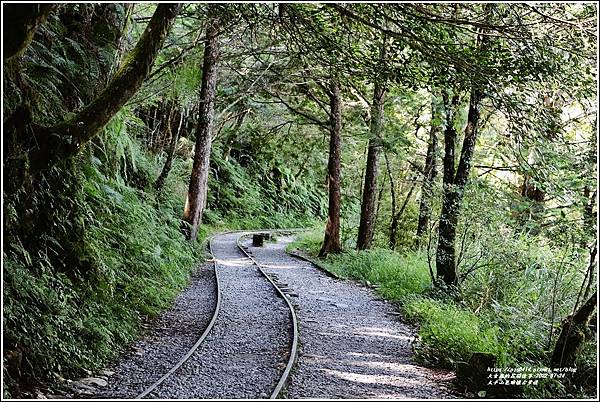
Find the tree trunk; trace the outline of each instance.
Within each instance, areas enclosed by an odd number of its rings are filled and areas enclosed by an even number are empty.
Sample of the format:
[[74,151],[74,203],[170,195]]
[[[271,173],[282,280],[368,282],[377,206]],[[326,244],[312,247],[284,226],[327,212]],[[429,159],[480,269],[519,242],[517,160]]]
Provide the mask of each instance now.
[[384,156],[386,164],[388,174],[390,182],[391,206],[391,214],[392,218],[390,226],[389,247],[391,250],[395,250],[396,245],[397,231],[397,221],[395,220],[396,214],[397,200],[394,182],[390,164],[389,159],[386,152],[384,150]]
[[416,186],[416,182],[413,181],[405,199],[402,205],[397,213],[395,217],[395,218],[398,223],[403,214],[410,200]]
[[158,5],[153,16],[135,47],[107,86],[96,99],[86,106],[71,119],[53,127],[33,127],[39,144],[30,155],[30,170],[32,174],[47,169],[62,160],[69,158],[78,153],[82,146],[95,136],[137,91],[149,73],[157,55],[162,47],[165,38],[182,6],[178,3],[166,3]]
[[43,24],[49,15],[57,6],[56,4],[36,4],[32,3],[18,4],[9,4],[3,4],[3,59],[6,61],[22,53],[26,47],[30,44],[39,25]]
[[[458,285],[458,278],[455,255],[455,244],[457,224],[464,191],[470,172],[478,134],[480,114],[480,106],[483,95],[481,89],[472,84],[470,93],[468,114],[458,167],[454,170],[454,157],[456,137],[456,132],[453,126],[455,118],[455,107],[458,103],[458,96],[455,94],[450,105],[446,112],[446,127],[444,131],[445,153],[444,157],[443,200],[438,232],[438,244],[436,256],[436,262],[437,276],[448,285]],[[480,50],[484,50],[490,39],[482,30],[477,36],[475,43],[475,47]],[[487,18],[491,15],[494,4],[485,4],[484,9]],[[448,105],[448,95],[444,93],[444,105]]]
[[426,233],[431,215],[431,196],[432,186],[437,175],[436,161],[438,136],[439,126],[437,109],[434,96],[432,96],[431,109],[431,117],[430,130],[425,165],[423,181],[421,188],[421,196],[419,210],[418,222],[416,234],[416,247],[419,248],[423,237]]
[[[168,151],[167,158],[163,167],[160,174],[155,183],[155,189],[160,192],[170,172],[174,158],[177,145],[179,138],[184,117],[184,112],[182,109],[179,114],[180,116],[178,127],[174,135],[171,135],[171,138]],[[171,132],[171,123],[170,118],[167,127]]]
[[562,328],[551,358],[551,363],[552,367],[571,367],[574,365],[577,353],[585,340],[588,332],[588,323],[596,307],[597,299],[597,292],[594,293],[579,309],[574,315],[568,317],[563,321]]
[[[444,192],[442,210],[440,218],[438,244],[436,259],[437,274],[447,285],[456,285],[458,280],[455,257],[455,248],[456,228],[465,186],[469,176],[478,132],[479,114],[479,109],[482,96],[478,89],[473,88],[470,97],[468,115],[458,168],[454,176],[454,156],[456,136],[456,132],[453,126],[454,118],[453,106],[451,105],[448,114],[447,126],[444,135],[445,146],[444,167]],[[457,104],[456,95],[452,103]]]
[[597,154],[597,139],[596,124],[594,120],[593,129],[593,134],[590,143],[590,147],[586,157],[586,165],[584,178],[590,182],[584,186],[583,194],[586,201],[583,213],[583,229],[584,235],[582,239],[582,247],[587,247],[590,240],[596,241],[596,233],[597,211],[593,211],[596,209],[597,189],[592,190],[592,186],[596,181],[597,168],[596,164]]
[[392,212],[392,217],[390,227],[390,249],[395,250],[396,246],[397,236],[399,223],[402,216],[414,191],[416,185],[416,181],[413,181],[405,199],[397,213],[396,210],[396,204],[395,195],[394,198]]
[[376,200],[379,156],[381,145],[381,135],[383,119],[383,110],[385,95],[385,89],[381,84],[377,83],[375,85],[372,105],[370,130],[372,135],[369,141],[361,208],[360,222],[357,241],[357,250],[364,250],[370,248],[373,236],[375,200]]
[[[200,94],[199,117],[196,132],[196,139],[194,160],[183,218],[191,227],[183,229],[187,237],[191,241],[196,239],[206,201],[211,149],[211,139],[214,116],[214,108],[217,74],[217,64],[219,55],[218,34],[220,22],[217,16],[213,15],[208,21],[203,61],[202,81]],[[214,13],[214,7],[208,13]]]
[[341,175],[341,102],[339,83],[334,78],[331,83],[330,104],[330,145],[328,165],[328,177],[329,197],[328,218],[325,230],[324,240],[320,251],[319,256],[323,257],[330,253],[336,253],[342,250],[340,239],[340,217],[341,195],[340,183]]
[[442,278],[446,284],[455,284],[457,279],[455,269],[455,249],[456,221],[458,216],[456,203],[457,199],[454,187],[455,159],[455,145],[457,134],[454,126],[455,112],[459,99],[457,95],[453,97],[451,102],[448,101],[448,95],[443,93],[446,117],[444,135],[443,181],[443,199],[441,215],[440,215],[438,244],[436,256],[436,262],[437,276]]
[[374,222],[373,224],[375,228],[376,227],[379,220],[380,215],[380,211],[383,198],[385,192],[386,184],[386,176],[383,176],[382,182],[381,182],[378,194],[376,208]]

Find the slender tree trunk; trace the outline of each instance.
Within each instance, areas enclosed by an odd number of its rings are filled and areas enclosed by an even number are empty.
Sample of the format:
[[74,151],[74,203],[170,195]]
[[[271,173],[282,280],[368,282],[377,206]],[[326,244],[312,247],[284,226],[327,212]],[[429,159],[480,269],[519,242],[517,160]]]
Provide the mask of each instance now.
[[[166,161],[160,174],[155,183],[155,189],[160,192],[170,172],[174,158],[177,145],[179,138],[184,117],[184,112],[182,109],[180,112],[180,117],[178,127],[174,135],[171,136],[167,157]],[[168,126],[171,131],[171,123],[169,122]]]
[[586,338],[588,331],[587,327],[590,319],[596,307],[597,301],[597,290],[572,316],[568,316],[563,322],[561,331],[553,352],[551,359],[551,363],[552,367],[571,367],[575,364],[575,359],[579,350]]
[[[416,186],[416,182],[413,182],[410,187],[406,197],[395,217],[395,218],[398,223],[403,214],[411,198],[413,193]],[[396,222],[396,228],[398,224]]]
[[[592,184],[586,184],[583,190],[583,194],[586,201],[583,213],[583,226],[584,236],[582,239],[582,247],[587,247],[590,240],[596,241],[596,233],[597,211],[593,211],[596,209],[597,189],[592,190]],[[593,129],[593,135],[590,141],[590,147],[586,157],[586,164],[585,173],[583,177],[593,183],[596,181],[597,168],[596,164],[597,154],[597,139],[596,124],[594,120]]]
[[[206,201],[208,179],[210,163],[211,143],[211,138],[214,116],[214,105],[216,92],[217,66],[219,53],[218,34],[220,22],[217,16],[213,15],[208,21],[204,54],[202,80],[200,96],[199,117],[196,133],[196,139],[194,160],[186,203],[184,210],[183,220],[190,225],[189,230],[186,226],[184,231],[188,239],[192,241],[196,239]],[[214,8],[208,13],[214,13]]]
[[341,175],[341,100],[339,84],[336,79],[332,79],[331,85],[330,102],[330,145],[328,167],[328,177],[329,197],[328,218],[325,230],[324,240],[320,251],[319,256],[323,257],[330,253],[336,253],[342,250],[340,239],[340,217],[341,195],[340,183]]
[[426,233],[431,215],[431,193],[433,184],[437,175],[436,161],[438,136],[439,126],[437,108],[435,102],[435,96],[432,96],[431,109],[431,119],[427,153],[426,156],[423,182],[421,188],[421,196],[419,210],[418,222],[416,234],[416,247],[419,248],[423,237]]
[[588,236],[593,237],[594,233],[596,232],[595,227],[597,219],[597,213],[594,212],[595,204],[596,204],[597,190],[591,193],[590,186],[586,185],[583,192],[584,197],[587,201],[584,207],[583,220],[583,227],[584,231]]
[[465,186],[469,176],[478,132],[479,114],[479,108],[482,97],[479,89],[473,88],[470,97],[468,115],[461,152],[459,164],[454,175],[454,156],[456,136],[456,132],[453,126],[454,118],[453,106],[459,102],[456,95],[447,113],[446,129],[444,133],[445,148],[444,163],[444,194],[439,226],[438,246],[436,258],[437,275],[448,285],[457,285],[458,277],[456,270],[455,249],[456,229]]
[[456,220],[457,216],[456,209],[456,192],[454,188],[455,156],[455,145],[457,134],[454,126],[455,110],[459,100],[456,94],[449,103],[447,93],[443,93],[446,116],[444,134],[443,182],[443,199],[439,225],[439,235],[436,259],[437,276],[442,278],[445,282],[451,284],[456,282],[455,261],[455,250]]
[[[479,128],[480,106],[483,95],[480,88],[473,84],[470,92],[467,122],[464,132],[464,137],[458,166],[455,172],[454,159],[456,137],[456,131],[453,126],[455,118],[455,109],[458,104],[458,96],[454,95],[449,105],[447,93],[443,93],[444,105],[448,105],[446,113],[446,127],[444,131],[444,146],[445,150],[443,172],[443,199],[438,231],[438,244],[436,258],[437,277],[443,280],[448,285],[458,285],[458,277],[455,254],[455,245],[457,225],[460,209],[465,187],[469,177]],[[475,46],[480,50],[485,49],[490,38],[482,31],[477,35]],[[489,3],[483,7],[487,18],[496,5]]]
[[410,187],[406,197],[399,210],[396,213],[396,200],[393,201],[392,216],[390,227],[390,249],[395,250],[399,224],[402,216],[408,204],[416,186],[416,182],[413,182]]
[[357,242],[357,250],[364,250],[370,248],[373,236],[374,217],[377,185],[379,157],[381,146],[381,134],[383,122],[383,109],[385,98],[385,88],[379,83],[375,83],[372,105],[370,131],[371,129],[371,137],[369,140],[367,160],[363,188],[360,221]]
[[397,199],[396,195],[395,186],[393,179],[390,162],[386,152],[384,152],[384,156],[386,164],[388,176],[390,181],[391,205],[391,215],[392,217],[390,225],[389,247],[391,250],[395,250],[397,234],[397,221],[395,220],[397,204]]
[[375,214],[374,223],[373,222],[374,227],[377,227],[377,224],[379,220],[381,206],[384,194],[386,185],[386,176],[383,176],[383,178],[378,192],[377,203]]
[[54,127],[45,127],[37,126],[33,128],[36,133],[38,147],[30,153],[30,172],[34,174],[78,153],[82,146],[95,136],[137,91],[149,73],[154,63],[155,58],[162,47],[164,40],[182,6],[180,3],[164,3],[158,5],[155,12],[138,42],[106,88],[100,93],[96,99],[86,106],[72,118]]
[[152,130],[149,137],[148,138],[148,144],[147,148],[151,151],[153,149],[154,145],[154,140],[155,134],[158,129],[159,124],[158,113],[160,102],[160,100],[158,105],[154,106],[154,112],[152,120]]

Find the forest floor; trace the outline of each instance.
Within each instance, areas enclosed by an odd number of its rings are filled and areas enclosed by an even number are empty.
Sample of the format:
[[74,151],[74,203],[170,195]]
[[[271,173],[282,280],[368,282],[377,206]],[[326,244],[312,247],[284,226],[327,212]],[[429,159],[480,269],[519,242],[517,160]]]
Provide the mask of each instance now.
[[[353,282],[330,278],[310,263],[301,261],[286,254],[285,247],[294,239],[288,235],[275,242],[265,242],[264,247],[252,247],[250,239],[242,243],[268,274],[285,284],[299,321],[300,351],[283,397],[294,398],[456,398],[450,384],[455,375],[451,372],[417,366],[412,359],[412,344],[416,338],[414,329],[402,321],[393,305],[377,297],[372,290]],[[218,234],[212,242],[222,294],[221,308],[215,326],[189,360],[151,394],[148,398],[268,398],[288,360],[291,340],[291,322],[284,303],[250,260],[243,255],[235,243],[241,233]],[[90,378],[71,383],[72,393],[66,396],[81,398],[133,398],[168,371],[173,362],[181,358],[204,330],[216,306],[215,278],[211,263],[198,270],[187,289],[176,300],[174,306],[151,323],[147,334],[107,369]]]

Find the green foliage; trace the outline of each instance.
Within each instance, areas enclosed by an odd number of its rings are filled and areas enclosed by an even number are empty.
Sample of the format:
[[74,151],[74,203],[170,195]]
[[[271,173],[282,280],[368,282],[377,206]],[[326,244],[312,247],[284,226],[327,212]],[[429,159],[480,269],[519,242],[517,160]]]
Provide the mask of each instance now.
[[362,252],[350,251],[343,254],[331,254],[325,259],[325,263],[331,266],[333,271],[344,277],[355,279],[378,286],[377,291],[384,297],[388,299],[401,302],[406,299],[409,295],[420,294],[431,288],[431,280],[426,260],[420,255],[415,254],[401,255],[388,250],[380,249],[375,249]]
[[[454,299],[432,287],[427,257],[422,251],[399,253],[378,249],[358,252],[350,251],[340,254],[332,254],[319,261],[322,266],[340,277],[352,279],[374,286],[380,295],[399,304],[406,317],[418,325],[420,342],[417,348],[417,357],[423,362],[452,369],[456,361],[468,361],[473,352],[487,352],[495,355],[500,366],[530,365],[545,366],[552,346],[549,342],[550,328],[554,328],[554,337],[558,335],[558,319],[569,314],[583,276],[575,269],[565,269],[565,264],[583,264],[580,258],[539,243],[539,239],[524,237],[503,238],[504,249],[497,245],[486,245],[494,250],[493,256],[463,280],[459,296]],[[289,250],[299,248],[316,257],[322,241],[322,232],[314,230],[303,234],[288,246]],[[590,341],[578,364],[582,369],[594,367],[595,355]],[[470,256],[464,264],[481,263],[480,259]],[[478,241],[490,240],[484,236]]]
[[416,297],[404,304],[404,311],[407,318],[416,321],[419,325],[419,334],[422,346],[418,351],[418,356],[421,360],[454,370],[454,363],[458,361],[468,361],[473,352],[488,352],[497,356],[502,364],[505,352],[498,340],[500,331],[498,327],[489,327],[488,323],[470,311],[458,306],[450,301],[435,300],[425,297]]
[[[112,8],[108,5],[79,4],[61,13],[52,13],[46,24],[42,24],[24,55],[22,62],[21,79],[32,89],[24,94],[35,108],[34,120],[40,124],[50,125],[64,119],[65,115],[89,102],[108,80],[115,57],[116,46],[115,39],[122,16],[122,5],[116,5]],[[98,37],[93,34],[93,30],[102,26],[113,35],[113,40],[96,44]],[[20,103],[9,102],[8,110]],[[78,21],[88,20],[87,28]],[[9,99],[13,96],[11,90],[19,90],[9,87]]]
[[[191,269],[199,259],[199,247],[186,242],[179,229],[183,200],[171,181],[167,182],[163,197],[159,201],[153,192],[136,188],[138,181],[125,173],[134,167],[149,166],[155,171],[159,169],[123,131],[116,136],[113,127],[125,122],[113,122],[105,134],[102,150],[114,156],[103,162],[104,156],[82,155],[77,169],[62,180],[73,185],[56,194],[45,194],[46,201],[61,205],[60,198],[67,196],[72,200],[73,211],[62,209],[56,212],[49,228],[39,227],[38,240],[34,245],[22,246],[27,237],[7,229],[15,236],[4,254],[4,334],[7,347],[13,354],[5,369],[10,384],[17,377],[45,379],[53,372],[65,375],[77,375],[79,370],[97,368],[138,335],[143,321],[167,307],[186,283]],[[114,171],[111,161],[116,161],[121,168]],[[69,255],[67,264],[59,262],[64,255]]]
[[[286,250],[291,251],[298,249],[304,251],[306,251],[309,255],[314,256],[318,255],[323,239],[323,229],[320,227],[299,234],[294,241],[289,244],[286,248]],[[335,267],[328,267],[337,274],[338,272],[334,271]]]
[[325,214],[327,206],[325,192],[315,184],[311,177],[296,177],[292,170],[294,163],[301,163],[297,159],[300,155],[295,155],[291,144],[282,143],[269,136],[265,128],[251,121],[236,133],[227,133],[238,136],[236,148],[231,150],[231,156],[226,160],[223,156],[223,145],[219,143],[214,144],[211,156],[211,173],[209,179],[208,209],[206,213],[206,223],[222,226],[226,223],[231,227],[245,228],[286,227],[302,227]]

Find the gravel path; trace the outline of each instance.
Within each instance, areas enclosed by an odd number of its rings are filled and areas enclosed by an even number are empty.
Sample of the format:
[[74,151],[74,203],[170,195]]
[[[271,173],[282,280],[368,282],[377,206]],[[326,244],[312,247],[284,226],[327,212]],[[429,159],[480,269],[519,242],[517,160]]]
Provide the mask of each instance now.
[[327,276],[311,264],[285,254],[285,246],[294,239],[284,236],[276,243],[265,243],[264,247],[252,247],[249,241],[244,242],[266,272],[274,274],[280,282],[288,285],[291,299],[297,307],[300,330],[301,349],[296,368],[293,372],[288,387],[288,398],[449,398],[453,397],[441,380],[448,380],[453,374],[440,370],[432,370],[418,366],[412,361],[410,344],[414,338],[414,330],[399,320],[392,305],[377,298],[372,290],[349,281],[340,281]]
[[194,273],[188,286],[176,299],[172,308],[164,312],[155,319],[149,323],[148,333],[145,337],[138,341],[113,364],[107,369],[115,373],[107,379],[109,384],[103,388],[80,387],[84,395],[103,398],[133,398],[154,382],[170,369],[187,351],[197,340],[208,324],[213,314],[216,303],[216,285],[213,264],[209,263],[202,266]]
[[289,311],[284,301],[276,295],[275,290],[259,272],[256,266],[238,250],[235,242],[241,233],[217,235],[213,241],[213,252],[217,260],[222,296],[221,309],[216,323],[212,330],[196,352],[178,371],[148,396],[152,398],[266,398],[270,396],[287,362],[291,333]]

